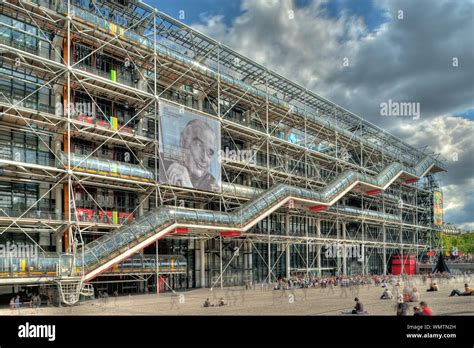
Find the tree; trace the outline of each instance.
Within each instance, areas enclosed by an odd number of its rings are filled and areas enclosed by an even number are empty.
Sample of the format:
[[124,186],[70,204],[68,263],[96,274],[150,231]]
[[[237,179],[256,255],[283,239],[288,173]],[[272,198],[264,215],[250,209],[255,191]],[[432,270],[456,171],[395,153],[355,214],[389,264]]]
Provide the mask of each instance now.
[[455,246],[461,253],[469,253],[474,254],[474,232],[470,232],[459,235],[452,235],[444,233],[441,233],[441,243],[444,250],[449,251]]
[[466,253],[474,254],[474,235],[473,231],[468,233],[463,234],[460,236],[462,241],[463,247],[463,251]]

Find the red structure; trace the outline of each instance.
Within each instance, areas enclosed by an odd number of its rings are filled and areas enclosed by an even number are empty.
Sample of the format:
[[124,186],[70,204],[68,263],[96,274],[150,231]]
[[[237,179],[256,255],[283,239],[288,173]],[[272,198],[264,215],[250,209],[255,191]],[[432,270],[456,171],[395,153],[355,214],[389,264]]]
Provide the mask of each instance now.
[[328,209],[328,206],[322,205],[315,205],[317,206],[313,206],[309,207],[309,210],[312,211],[323,211]]
[[405,180],[405,183],[414,183],[418,182],[419,179],[417,178],[413,178]]
[[160,293],[164,293],[166,290],[166,285],[167,283],[166,278],[160,276],[159,278],[158,276],[158,292]]
[[237,231],[223,231],[219,234],[224,238],[236,237],[240,237],[241,236],[241,232]]
[[398,255],[394,255],[393,254],[391,263],[392,269],[392,274],[394,275],[398,275],[402,273],[402,269],[403,269],[403,273],[409,275],[414,275],[416,272],[416,261],[415,256],[411,255],[404,255],[402,256]]
[[379,194],[383,192],[383,190],[377,189],[373,189],[375,190],[370,190],[365,193],[368,195],[375,195]]
[[180,227],[182,228],[176,228],[174,233],[177,234],[185,234],[189,232],[189,229],[187,228]]

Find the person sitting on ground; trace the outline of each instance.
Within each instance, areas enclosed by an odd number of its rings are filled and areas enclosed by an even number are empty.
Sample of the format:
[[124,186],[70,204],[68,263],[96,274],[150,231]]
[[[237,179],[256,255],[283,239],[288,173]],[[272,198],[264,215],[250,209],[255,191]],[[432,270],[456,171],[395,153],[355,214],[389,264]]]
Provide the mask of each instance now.
[[471,296],[472,294],[472,289],[468,286],[467,282],[466,284],[464,284],[465,291],[463,292],[457,289],[452,290],[451,294],[449,295],[450,297],[458,295],[459,296]]
[[204,302],[203,307],[210,307],[211,305],[211,303],[208,297]]
[[381,297],[379,298],[382,299],[393,299],[393,295],[391,291],[387,288],[386,287]]
[[415,288],[413,288],[411,293],[410,295],[409,302],[418,302],[420,299],[420,295],[417,289]]
[[422,310],[419,306],[414,306],[413,309],[414,312],[414,316],[425,316],[425,315]]
[[397,299],[397,316],[405,316],[407,315],[408,307],[407,303],[404,300],[403,296],[401,295],[399,295]]
[[352,314],[360,314],[364,313],[364,308],[362,303],[357,297],[353,300],[356,302],[354,309],[352,310]]
[[431,316],[433,315],[432,311],[428,306],[426,302],[422,301],[421,303],[420,301],[420,305],[422,312],[425,313],[423,314],[427,316]]
[[218,306],[224,306],[225,304],[224,298],[222,297],[219,299]]
[[436,291],[440,290],[439,289],[438,286],[436,282],[432,282],[429,289],[427,289],[427,292]]

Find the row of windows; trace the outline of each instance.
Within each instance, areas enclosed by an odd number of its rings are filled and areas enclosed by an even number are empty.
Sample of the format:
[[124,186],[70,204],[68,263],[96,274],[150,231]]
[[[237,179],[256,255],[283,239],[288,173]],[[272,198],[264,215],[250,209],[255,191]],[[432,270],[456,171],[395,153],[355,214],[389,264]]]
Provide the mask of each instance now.
[[48,147],[51,148],[51,137],[46,135],[37,136],[36,134],[14,132],[7,130],[0,129],[0,158],[2,158],[16,161],[49,166],[55,166],[53,153],[49,152]]
[[136,193],[94,188],[88,188],[87,192],[83,190],[79,189],[75,191],[76,208],[89,209],[98,209],[96,203],[103,209],[114,210],[120,212],[130,212],[134,211],[138,203],[138,197]]
[[14,69],[10,69],[5,66],[0,66],[0,76],[3,76],[0,80],[0,102],[16,104],[18,106],[49,112],[54,112],[53,103],[53,95],[51,89],[44,87],[37,89],[45,82],[27,73],[27,72],[20,67]]
[[119,127],[126,124],[129,127],[134,127],[139,119],[134,118],[136,109],[119,104],[118,104],[103,98],[96,97],[93,101],[88,94],[80,91],[73,91],[71,100],[74,110],[71,110],[74,115],[79,115],[90,116],[99,120],[109,121],[111,117],[117,117]]
[[[4,182],[0,181],[0,216],[1,216],[20,213],[35,205],[33,211],[39,210],[46,212],[53,212],[55,204],[52,198],[52,193],[50,193],[42,199],[37,201],[44,193],[40,193],[39,184],[29,184]],[[79,209],[98,209],[95,202],[100,205],[102,209],[114,210],[120,212],[130,212],[134,211],[138,204],[138,197],[136,193],[94,188],[88,188],[87,193],[81,189],[75,190],[75,206]]]
[[[106,74],[106,77],[114,79],[114,80],[122,83],[126,82],[127,84],[136,83],[140,77],[138,72],[128,58],[124,59],[118,59],[102,51],[96,51],[92,48],[86,46],[77,42],[73,42],[71,55],[74,63],[78,62],[77,66],[86,68],[89,67],[95,69],[99,72]],[[115,76],[109,75],[113,70],[115,72]]]
[[[279,214],[272,214],[272,215],[258,222],[251,230],[254,233],[264,234],[269,233],[282,235],[286,234],[286,220],[285,215]],[[316,235],[317,231],[316,223],[311,223],[308,225],[304,217],[296,216],[289,216],[289,231],[290,235],[303,236],[307,233],[312,236]],[[320,220],[321,234],[322,236],[333,237],[337,237],[337,227],[335,221],[324,220]],[[382,230],[379,226],[365,225],[365,239],[370,240],[382,240]],[[362,233],[359,223],[348,223],[346,226],[346,236],[352,238],[357,236],[361,239]],[[387,228],[386,232],[387,238],[399,238],[399,231],[393,231]],[[340,234],[342,235],[342,228],[341,226]]]
[[[6,67],[0,67],[0,75],[4,76],[0,80],[0,102],[3,102],[50,113],[56,113],[54,105],[54,95],[51,89],[44,87],[37,89],[45,82],[27,73],[22,68],[10,69]],[[114,104],[110,101],[102,98],[96,98],[94,103],[87,94],[79,91],[73,91],[71,100],[73,108],[71,108],[72,115],[78,116],[81,114],[102,120],[109,121],[112,116],[117,117],[118,125],[121,126],[127,124],[127,127],[134,127],[139,119],[133,118],[135,115],[135,109],[119,104]],[[148,137],[154,137],[154,131],[153,120],[149,120],[149,125]],[[103,116],[104,113],[109,119]],[[61,105],[60,109],[64,108]]]
[[[289,172],[295,175],[304,176],[306,175],[311,178],[326,177],[333,174],[331,172],[324,169],[319,169],[307,163],[305,165],[304,161],[300,161],[291,159],[286,162],[284,157],[271,154],[268,157],[269,168],[287,168],[288,172]],[[263,167],[267,167],[267,153],[259,151],[258,150],[255,157],[256,160],[256,164]]]
[[93,157],[99,157],[105,159],[113,160],[133,164],[138,164],[138,160],[135,154],[133,154],[131,150],[127,148],[115,147],[110,147],[106,145],[103,145],[95,152],[96,146],[93,142],[87,140],[81,139],[75,139],[71,147],[72,152],[78,155],[89,155],[95,150]]
[[43,29],[39,30],[36,26],[25,23],[1,14],[0,15],[0,40],[6,44],[38,55],[45,58],[54,59],[55,53],[50,42],[53,38],[53,34]]
[[54,211],[54,200],[51,199],[51,194],[47,195],[37,203],[36,203],[40,196],[38,184],[30,184],[3,182],[0,181],[0,215],[3,216],[6,214],[13,216],[18,216],[18,214],[33,206],[32,211]]
[[[286,272],[286,261],[285,257],[281,256],[283,245],[279,245],[271,244],[270,247],[270,255],[269,255],[268,244],[264,243],[255,243],[255,250],[252,257],[252,271],[254,279],[261,282],[266,279],[267,281],[271,280],[275,277],[281,277],[285,276]],[[273,275],[270,280],[265,278],[268,276],[268,255],[270,258],[270,263],[272,270]]]
[[[195,109],[199,109],[198,100],[193,97],[193,96],[188,94],[183,91],[178,91],[167,88],[165,92],[165,87],[157,86],[157,93],[163,98]],[[154,93],[153,92],[150,88],[148,93]],[[209,113],[214,114],[205,110],[204,111]]]
[[[17,161],[48,166],[55,166],[55,157],[48,149],[52,149],[52,141],[51,136],[45,135],[38,135],[30,133],[23,133],[0,129],[0,158]],[[135,164],[139,163],[135,156],[129,149],[117,147],[110,147],[103,145],[95,155],[102,158]],[[73,153],[80,155],[88,155],[95,150],[95,145],[89,141],[81,139],[74,139],[71,149]]]

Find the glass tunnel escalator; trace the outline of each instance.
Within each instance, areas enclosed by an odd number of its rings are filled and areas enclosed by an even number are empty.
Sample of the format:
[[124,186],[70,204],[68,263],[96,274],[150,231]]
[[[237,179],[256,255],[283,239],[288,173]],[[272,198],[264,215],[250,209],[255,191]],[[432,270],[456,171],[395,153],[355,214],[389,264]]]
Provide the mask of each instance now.
[[[319,192],[289,185],[279,184],[265,191],[223,183],[223,190],[238,194],[242,189],[242,195],[252,198],[234,212],[206,211],[164,206],[150,212],[129,223],[124,225],[77,250],[76,257],[71,259],[72,255],[45,254],[38,257],[33,261],[26,258],[13,260],[0,257],[0,281],[15,277],[37,277],[39,282],[48,277],[60,277],[70,275],[84,275],[84,280],[89,280],[111,269],[117,264],[133,257],[142,249],[157,240],[173,232],[180,226],[191,226],[198,228],[217,230],[221,229],[245,232],[259,221],[291,199],[309,204],[318,204],[330,207],[359,183],[377,189],[383,190],[402,174],[418,178],[430,171],[437,164],[434,158],[427,156],[414,167],[408,167],[396,162],[390,164],[375,177],[349,170],[341,174]],[[98,171],[120,175],[121,166],[111,161],[74,155],[74,167],[82,166],[90,171]],[[141,167],[127,164],[126,174],[135,173],[146,178],[153,177],[152,173]],[[397,219],[395,215],[386,214],[382,212],[370,211],[370,216],[385,219]],[[347,213],[360,214],[358,209],[346,207]]]

